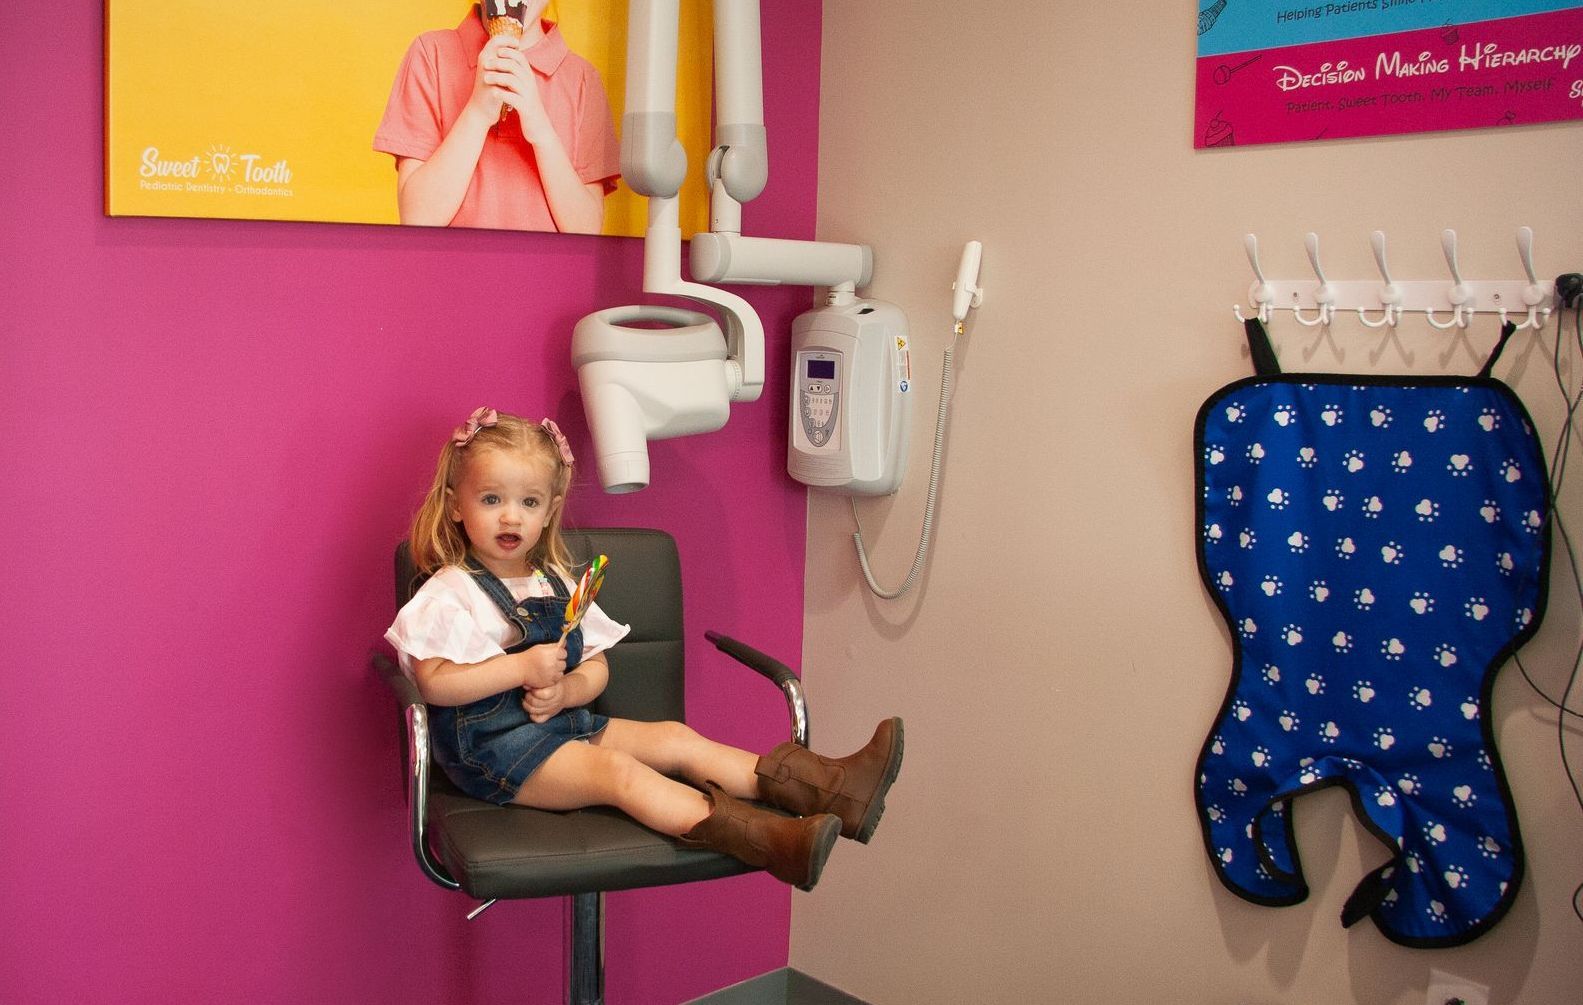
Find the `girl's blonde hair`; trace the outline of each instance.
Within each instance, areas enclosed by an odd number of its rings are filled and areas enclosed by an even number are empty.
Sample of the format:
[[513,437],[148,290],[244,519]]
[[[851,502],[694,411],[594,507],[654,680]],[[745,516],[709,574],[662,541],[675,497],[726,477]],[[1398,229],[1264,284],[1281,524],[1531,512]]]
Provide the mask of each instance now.
[[566,498],[575,466],[553,430],[544,423],[532,423],[512,414],[498,413],[494,425],[480,426],[465,445],[448,438],[440,454],[434,479],[414,519],[410,534],[412,558],[420,573],[427,576],[445,565],[465,565],[469,543],[462,525],[448,517],[448,496],[460,483],[470,458],[485,450],[515,451],[542,458],[554,467],[551,483],[555,506],[538,539],[525,557],[528,566],[569,577],[574,562],[561,533]]

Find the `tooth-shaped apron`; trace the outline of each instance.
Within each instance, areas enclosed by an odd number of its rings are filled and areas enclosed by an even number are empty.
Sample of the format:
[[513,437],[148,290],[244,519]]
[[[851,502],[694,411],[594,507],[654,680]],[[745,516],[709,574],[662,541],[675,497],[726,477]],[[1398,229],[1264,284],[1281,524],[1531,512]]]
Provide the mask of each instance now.
[[1495,672],[1537,630],[1544,607],[1549,557],[1547,471],[1533,425],[1515,393],[1488,373],[1513,329],[1511,325],[1478,377],[1280,374],[1263,325],[1251,320],[1246,329],[1258,375],[1225,386],[1204,403],[1195,421],[1200,575],[1230,628],[1234,651],[1230,689],[1197,763],[1196,804],[1208,852],[1221,881],[1235,894],[1261,905],[1290,905],[1307,897],[1293,830],[1293,797],[1332,784],[1347,788],[1359,818],[1393,853],[1388,863],[1362,878],[1340,919],[1348,927],[1368,916],[1391,941],[1418,947],[1454,946],[1475,939],[1501,918],[1515,897],[1524,861],[1515,812],[1494,741],[1489,707]]

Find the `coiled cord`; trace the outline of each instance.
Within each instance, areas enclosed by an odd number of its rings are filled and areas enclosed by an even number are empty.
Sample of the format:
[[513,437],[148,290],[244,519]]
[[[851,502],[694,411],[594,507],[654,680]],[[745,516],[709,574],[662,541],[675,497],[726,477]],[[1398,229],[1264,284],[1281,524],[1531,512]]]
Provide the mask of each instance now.
[[957,322],[953,330],[953,340],[944,353],[939,404],[937,414],[931,467],[920,539],[911,568],[904,582],[893,590],[881,586],[874,577],[866,551],[854,496],[849,498],[854,524],[857,528],[852,537],[864,579],[873,593],[884,599],[896,599],[904,595],[915,585],[922,573],[930,543],[950,400],[952,395],[954,350],[963,330],[962,322]]

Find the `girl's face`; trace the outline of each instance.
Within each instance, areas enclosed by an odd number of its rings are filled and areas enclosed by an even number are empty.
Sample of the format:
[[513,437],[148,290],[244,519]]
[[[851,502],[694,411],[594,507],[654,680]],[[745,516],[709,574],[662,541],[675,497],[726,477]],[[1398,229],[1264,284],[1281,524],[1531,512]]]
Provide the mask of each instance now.
[[450,520],[461,523],[472,554],[488,569],[500,578],[519,577],[528,573],[527,556],[563,499],[553,494],[554,463],[547,458],[521,451],[485,448],[469,455],[460,482],[448,493],[447,510]]

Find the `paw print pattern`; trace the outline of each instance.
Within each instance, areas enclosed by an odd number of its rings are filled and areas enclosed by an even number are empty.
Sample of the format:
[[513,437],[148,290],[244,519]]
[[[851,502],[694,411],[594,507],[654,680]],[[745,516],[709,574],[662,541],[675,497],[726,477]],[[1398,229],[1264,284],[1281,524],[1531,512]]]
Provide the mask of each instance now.
[[1205,811],[1206,817],[1213,823],[1218,823],[1225,819],[1225,812],[1218,804],[1208,806]]
[[1531,624],[1534,616],[1532,609],[1526,608],[1520,608],[1516,614],[1514,619],[1516,626],[1520,629],[1525,629]]
[[1538,510],[1530,510],[1524,516],[1523,527],[1531,534],[1537,534],[1543,526],[1543,519]]
[[1265,664],[1262,670],[1262,676],[1265,682],[1273,686],[1279,683],[1281,676],[1280,668],[1272,664]]
[[1362,451],[1354,449],[1346,452],[1343,456],[1342,461],[1343,468],[1349,473],[1355,474],[1363,470],[1365,466],[1365,456]]
[[1522,476],[1522,472],[1519,464],[1513,459],[1507,459],[1501,466],[1499,470],[1500,476],[1503,480],[1510,484],[1521,480]]
[[1308,676],[1305,682],[1305,688],[1311,696],[1316,696],[1322,695],[1326,690],[1325,679],[1316,674]]
[[1232,588],[1235,584],[1235,580],[1229,570],[1223,570],[1216,578],[1216,582],[1223,591]]
[[1481,856],[1487,860],[1493,860],[1502,853],[1502,846],[1495,838],[1485,835],[1479,839],[1476,845]]
[[1451,799],[1459,808],[1469,808],[1477,799],[1477,795],[1471,786],[1466,784],[1462,784],[1452,788]]
[[1333,513],[1339,511],[1345,502],[1345,497],[1339,489],[1332,488],[1326,490],[1320,501],[1326,510]]
[[1360,610],[1366,611],[1371,610],[1377,599],[1372,590],[1368,587],[1363,587],[1356,591],[1354,595],[1355,606]]
[[1457,568],[1463,564],[1463,551],[1452,544],[1447,544],[1437,553],[1442,565],[1447,568]]
[[1257,544],[1257,535],[1251,528],[1242,530],[1239,534],[1238,539],[1239,547],[1244,550],[1250,550]]
[[1253,714],[1251,706],[1245,701],[1239,700],[1233,703],[1232,712],[1233,716],[1240,722],[1245,722],[1249,720]]
[[1396,781],[1397,788],[1405,794],[1412,795],[1422,792],[1422,784],[1418,775],[1411,773],[1403,773]]
[[1333,744],[1338,742],[1341,736],[1341,730],[1339,724],[1332,720],[1324,723],[1319,727],[1318,734],[1321,741],[1328,744]]
[[1406,651],[1405,644],[1398,638],[1393,637],[1382,641],[1380,650],[1383,657],[1389,661],[1400,661]]
[[1449,836],[1444,824],[1432,820],[1426,822],[1421,828],[1424,836],[1429,842],[1436,845],[1445,843]]
[[1276,409],[1272,415],[1273,421],[1279,426],[1283,428],[1290,424],[1295,414],[1293,410],[1290,406],[1282,405]]
[[1266,575],[1263,580],[1260,587],[1265,596],[1272,598],[1281,594],[1283,585],[1279,577],[1272,575]]
[[1408,694],[1408,702],[1415,711],[1425,711],[1433,705],[1433,697],[1430,689],[1423,687],[1413,687]]
[[1298,715],[1291,710],[1287,709],[1282,711],[1277,718],[1277,723],[1284,732],[1290,733],[1295,731],[1301,726],[1301,721]]
[[1390,427],[1393,417],[1392,410],[1384,406],[1376,406],[1369,412],[1370,422],[1374,428],[1383,429]]
[[1250,617],[1242,618],[1238,623],[1239,632],[1244,638],[1251,639],[1257,635],[1258,628],[1254,619]]
[[1330,597],[1330,589],[1324,580],[1317,580],[1310,584],[1309,591],[1309,595],[1314,602],[1319,603],[1323,603]]
[[1486,432],[1492,432],[1500,427],[1500,418],[1498,413],[1494,409],[1486,408],[1481,413],[1476,421],[1479,427]]
[[1262,768],[1267,766],[1270,762],[1270,751],[1261,745],[1253,749],[1250,754],[1250,759],[1254,766]]
[[1500,575],[1505,576],[1511,576],[1515,568],[1515,560],[1510,551],[1505,551],[1497,553],[1495,564]]
[[1243,490],[1240,485],[1232,485],[1226,491],[1227,500],[1232,507],[1240,506],[1243,500],[1244,496]]
[[1488,524],[1494,525],[1500,518],[1501,511],[1497,501],[1485,498],[1478,512],[1481,518]]
[[1294,647],[1299,645],[1303,642],[1302,627],[1297,625],[1289,624],[1282,628],[1282,637],[1288,645]]
[[1335,550],[1338,557],[1344,560],[1350,560],[1357,551],[1357,547],[1354,541],[1350,536],[1338,539]]
[[1363,680],[1354,685],[1353,692],[1355,698],[1362,703],[1367,704],[1373,700],[1376,694],[1374,687],[1371,681]]
[[1204,528],[1204,536],[1211,544],[1217,544],[1223,539],[1224,531],[1218,523],[1211,523]]
[[1374,730],[1373,737],[1373,741],[1378,748],[1383,751],[1391,749],[1396,744],[1396,738],[1392,730],[1388,727],[1379,727]]
[[1226,451],[1224,446],[1219,444],[1206,444],[1204,451],[1204,456],[1206,464],[1212,467],[1223,463],[1226,459]]
[[1271,509],[1278,510],[1284,510],[1289,504],[1290,498],[1287,492],[1281,488],[1275,487],[1267,494],[1266,499]]
[[1445,417],[1444,412],[1440,409],[1432,409],[1428,411],[1423,422],[1424,429],[1430,433],[1436,433],[1442,429],[1445,421]]
[[1464,612],[1467,617],[1477,622],[1482,622],[1491,612],[1485,597],[1471,597],[1464,605]]
[[1440,516],[1440,505],[1429,498],[1423,498],[1414,506],[1414,512],[1418,521],[1426,523],[1433,522]]
[[1255,465],[1261,462],[1265,456],[1265,451],[1261,443],[1253,442],[1247,449],[1245,454],[1248,460]]
[[1446,468],[1453,477],[1468,477],[1474,469],[1474,465],[1470,456],[1464,453],[1454,453],[1448,457]]
[[1384,505],[1379,496],[1375,495],[1367,498],[1363,503],[1361,508],[1365,518],[1372,519],[1378,519],[1384,511]]
[[1435,608],[1435,600],[1432,595],[1422,592],[1415,592],[1407,605],[1413,613],[1421,616],[1433,612]]
[[1287,537],[1287,544],[1289,548],[1293,553],[1300,554],[1304,553],[1308,550],[1309,544],[1309,539],[1300,531],[1294,531]]
[[1392,461],[1392,470],[1398,474],[1404,474],[1412,465],[1413,459],[1409,451],[1404,449],[1394,455]]
[[1333,404],[1325,406],[1320,413],[1320,419],[1326,426],[1333,427],[1341,424],[1343,420],[1344,414],[1341,406]]
[[1382,561],[1387,565],[1396,566],[1400,565],[1405,557],[1405,552],[1401,544],[1394,541],[1390,541],[1381,547],[1380,552]]
[[1314,467],[1318,461],[1318,455],[1316,450],[1311,446],[1303,446],[1297,453],[1296,459],[1299,466],[1306,469]]
[[1353,640],[1346,632],[1338,630],[1332,638],[1332,647],[1339,653],[1347,653],[1351,651],[1353,647]]
[[1443,737],[1433,737],[1426,746],[1428,753],[1437,760],[1442,760],[1451,756],[1453,749],[1450,741]]
[[1472,696],[1466,696],[1460,705],[1459,710],[1463,718],[1467,721],[1474,721],[1478,719],[1480,711],[1478,701]]
[[1246,414],[1241,403],[1233,402],[1226,406],[1224,415],[1229,423],[1238,424],[1244,421]]
[[1449,668],[1457,663],[1457,651],[1455,646],[1443,643],[1434,647],[1432,656],[1435,662],[1443,668]]

